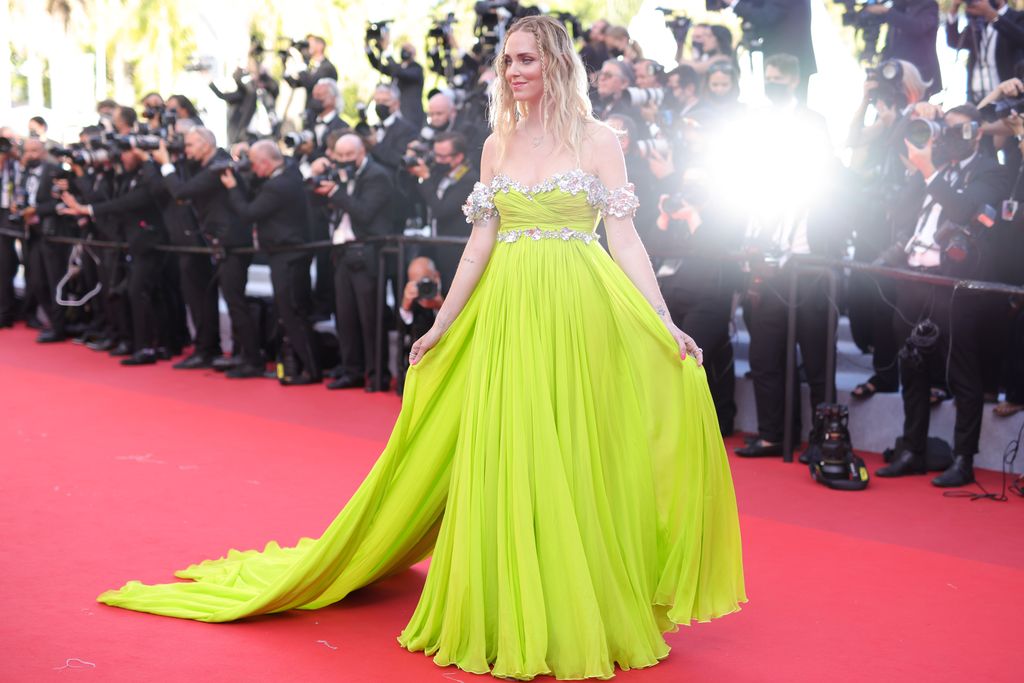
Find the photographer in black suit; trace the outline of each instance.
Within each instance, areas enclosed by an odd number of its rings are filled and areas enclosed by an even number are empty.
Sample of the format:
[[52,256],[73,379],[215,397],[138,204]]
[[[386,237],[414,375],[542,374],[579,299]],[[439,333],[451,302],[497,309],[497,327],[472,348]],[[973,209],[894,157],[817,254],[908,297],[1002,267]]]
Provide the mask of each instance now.
[[[346,134],[339,139],[330,155],[330,160],[337,164],[338,182],[324,181],[316,191],[328,197],[337,217],[332,237],[333,243],[345,246],[335,251],[335,285],[336,321],[341,362],[328,389],[341,389],[365,386],[386,390],[391,379],[388,375],[386,334],[378,347],[375,343],[375,325],[380,304],[377,286],[377,249],[371,244],[348,244],[356,240],[395,233],[392,207],[395,191],[390,172],[367,155],[361,139],[353,134]],[[321,173],[327,171],[330,165],[327,159],[314,161],[314,172]],[[384,376],[374,377],[377,354],[381,354]]]
[[936,49],[936,34],[939,22],[939,6],[935,0],[903,0],[890,5],[878,3],[864,6],[863,11],[876,16],[888,24],[886,43],[881,55],[882,60],[895,59],[902,59],[915,65],[919,71],[922,79],[928,83],[928,89],[924,97],[926,99],[942,89],[941,76]]
[[392,85],[379,84],[374,92],[375,111],[381,123],[375,133],[375,143],[370,151],[372,158],[393,173],[402,168],[402,158],[409,143],[418,136],[418,127],[405,118],[399,110],[399,103],[397,91]]
[[[969,102],[977,104],[1000,83],[1015,77],[1015,66],[1024,56],[1024,15],[1009,6],[1005,0],[973,0],[968,2],[954,0],[945,23],[947,43],[953,49],[964,49],[968,51],[967,72],[967,94]],[[966,27],[960,31],[958,10],[962,6],[967,17]]]
[[415,46],[411,43],[402,44],[398,61],[389,55],[385,60],[384,54],[388,46],[388,38],[385,33],[379,42],[380,56],[370,42],[366,44],[365,51],[372,66],[383,74],[389,76],[399,92],[402,116],[416,127],[422,126],[425,119],[423,104],[424,71],[422,66],[415,61]]
[[[427,206],[433,235],[440,237],[468,237],[472,228],[466,222],[462,207],[479,178],[479,173],[466,159],[467,139],[459,132],[437,134],[433,141],[433,162],[428,164],[422,157],[417,164],[407,169],[410,174],[419,180],[416,187],[421,198]],[[455,245],[439,245],[424,252],[435,261],[445,283],[451,284],[461,256],[462,249]]]
[[169,335],[169,314],[159,294],[162,273],[166,262],[166,253],[155,250],[156,246],[167,243],[167,235],[156,197],[163,190],[160,176],[146,153],[137,149],[129,149],[121,152],[120,161],[124,176],[121,180],[121,193],[110,200],[93,204],[82,205],[69,192],[63,195],[64,208],[62,212],[72,215],[95,217],[117,216],[125,231],[131,258],[128,287],[133,331],[133,353],[130,357],[122,359],[121,364],[127,366],[151,365],[158,361],[157,347],[167,342]]
[[311,305],[309,272],[311,256],[309,252],[277,250],[305,243],[309,222],[305,199],[305,188],[301,174],[295,164],[287,165],[277,145],[267,139],[253,144],[248,153],[254,176],[263,180],[253,198],[248,199],[230,169],[221,176],[221,181],[228,190],[232,208],[245,222],[255,222],[260,249],[267,249],[276,310],[288,340],[303,365],[302,375],[282,379],[284,384],[297,385],[320,383],[321,374],[313,343],[313,332],[308,318]]
[[[185,135],[185,153],[196,171],[188,179],[182,178],[177,168],[172,164],[165,145],[152,153],[152,157],[160,166],[165,188],[177,200],[189,200],[196,212],[201,230],[210,246],[230,249],[252,245],[251,224],[241,220],[231,207],[227,190],[220,181],[220,169],[231,163],[231,157],[226,151],[217,147],[213,133],[205,128],[196,126]],[[232,359],[219,359],[213,363],[215,368],[228,370],[228,378],[262,377],[264,372],[259,330],[244,297],[252,255],[228,251],[220,260],[218,267],[218,280],[231,320],[234,350]]]
[[766,58],[778,53],[793,54],[799,61],[801,77],[796,93],[799,101],[806,102],[809,79],[817,70],[811,34],[811,7],[810,0],[732,0],[732,3],[723,0],[723,4],[728,4],[738,16],[752,24],[756,33],[763,38],[762,50]]
[[[927,102],[915,105],[916,121],[908,126],[906,146],[909,163],[918,171],[917,215],[908,239],[895,245],[887,254],[887,262],[920,272],[974,279],[989,279],[991,255],[986,247],[1000,202],[1009,195],[1009,177],[996,160],[979,150],[979,111],[972,105],[962,105],[945,113]],[[904,411],[902,447],[891,463],[876,472],[881,478],[926,473],[925,450],[929,426],[931,376],[947,375],[956,406],[952,466],[931,482],[938,487],[963,486],[973,481],[973,458],[978,450],[984,402],[983,345],[993,298],[918,283],[900,283],[893,322],[897,338],[907,342],[899,357]],[[990,210],[991,221],[984,216]]]
[[[235,85],[235,90],[231,92],[222,92],[212,80],[209,86],[216,96],[226,102],[229,106],[227,126],[229,142],[234,143],[253,140],[260,135],[278,135],[280,128],[280,122],[274,109],[279,90],[278,82],[250,55],[248,70],[237,68],[232,75]],[[253,125],[253,118],[261,104],[269,119],[269,129],[257,130],[249,130]]]
[[310,34],[305,38],[306,46],[300,51],[306,62],[306,69],[294,75],[285,75],[284,80],[293,88],[304,88],[306,92],[306,108],[304,119],[307,128],[311,128],[316,116],[315,108],[312,104],[314,97],[313,91],[316,84],[322,79],[327,78],[337,80],[338,73],[335,67],[325,55],[326,43],[323,38]]
[[308,127],[314,134],[314,147],[309,159],[319,158],[327,153],[327,140],[334,131],[350,130],[350,124],[339,116],[338,107],[340,100],[340,91],[336,80],[332,78],[324,78],[317,82],[313,89],[309,107],[314,116]]

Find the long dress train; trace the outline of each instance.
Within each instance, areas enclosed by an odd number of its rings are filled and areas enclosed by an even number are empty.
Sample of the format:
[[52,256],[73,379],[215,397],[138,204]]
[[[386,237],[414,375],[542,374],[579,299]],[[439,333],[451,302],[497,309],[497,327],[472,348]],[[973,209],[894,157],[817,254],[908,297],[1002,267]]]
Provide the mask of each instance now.
[[318,539],[303,539],[289,549],[270,542],[263,551],[235,551],[175,573],[186,582],[149,586],[134,581],[98,597],[105,604],[175,617],[220,622],[296,608],[314,609],[339,601],[350,592],[432,556],[424,589],[410,621],[397,639],[402,646],[472,672],[525,680],[547,672],[561,679],[608,678],[620,669],[652,666],[669,653],[662,633],[736,611],[745,599],[738,520],[730,471],[703,370],[690,358],[680,360],[676,343],[654,311],[600,244],[594,233],[600,210],[616,212],[633,199],[626,189],[608,192],[595,177],[576,169],[526,188],[503,176],[477,188],[468,206],[500,213],[499,239],[477,288],[444,337],[408,374],[402,408],[385,449],[358,490]]

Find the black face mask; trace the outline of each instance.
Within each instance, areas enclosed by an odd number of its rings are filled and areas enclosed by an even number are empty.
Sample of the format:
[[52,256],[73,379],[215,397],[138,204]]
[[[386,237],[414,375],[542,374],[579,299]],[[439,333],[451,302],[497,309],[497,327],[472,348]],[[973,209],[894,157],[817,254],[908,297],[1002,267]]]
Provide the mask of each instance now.
[[616,47],[617,48],[609,48],[609,54],[614,58],[618,58],[623,56],[624,52],[620,49]]
[[375,111],[378,117],[382,122],[388,118],[391,114],[391,109],[387,105],[379,104],[375,104]]
[[432,166],[432,171],[439,175],[446,175],[450,172],[452,168],[451,164],[445,163],[435,162]]
[[32,169],[37,167],[41,164],[41,160],[37,159],[32,159],[26,161],[24,165],[28,169]]
[[408,61],[412,59],[412,52],[406,49],[402,49],[400,52],[400,58],[402,62]]
[[704,45],[702,41],[693,41],[692,46],[693,50],[696,54],[701,55],[704,53]]
[[320,101],[316,99],[309,99],[307,106],[308,110],[315,114],[321,113],[325,109],[324,104]]
[[345,172],[350,180],[355,174],[358,168],[357,162],[353,161],[341,162],[343,163],[338,164],[338,167]]
[[787,102],[792,98],[792,94],[788,85],[780,83],[765,82],[764,87],[766,97],[774,104],[782,104]]
[[717,94],[709,92],[706,97],[709,102],[715,105],[722,105],[734,102],[736,99],[735,93],[729,92],[723,94]]

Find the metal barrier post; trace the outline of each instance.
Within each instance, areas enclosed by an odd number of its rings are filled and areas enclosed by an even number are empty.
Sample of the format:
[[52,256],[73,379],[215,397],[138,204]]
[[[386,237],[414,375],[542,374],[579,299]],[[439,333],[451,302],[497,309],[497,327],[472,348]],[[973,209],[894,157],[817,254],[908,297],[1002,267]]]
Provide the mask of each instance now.
[[836,403],[836,354],[838,318],[838,275],[834,269],[828,268],[824,270],[828,279],[829,310],[826,340],[826,382],[824,399],[826,403]]
[[385,359],[381,358],[381,348],[384,333],[383,326],[383,311],[386,304],[386,294],[385,289],[386,281],[385,254],[386,248],[382,248],[378,251],[377,296],[377,302],[375,317],[375,324],[374,347],[372,351],[373,357],[374,379],[367,387],[369,392],[383,391],[387,389],[382,386],[381,380]]
[[784,399],[783,454],[783,460],[788,463],[793,461],[794,439],[793,429],[794,407],[794,394],[798,394],[799,388],[796,384],[796,356],[795,352],[796,338],[796,327],[798,283],[798,272],[797,268],[790,266],[789,271],[789,298],[787,304],[787,334],[786,367]]
[[396,365],[397,376],[396,381],[396,394],[404,383],[403,378],[408,368],[408,356],[404,352],[404,322],[401,317],[400,310],[406,284],[406,278],[407,274],[405,240],[399,240],[397,244],[397,260],[398,264],[395,282],[395,306],[394,315],[398,349]]

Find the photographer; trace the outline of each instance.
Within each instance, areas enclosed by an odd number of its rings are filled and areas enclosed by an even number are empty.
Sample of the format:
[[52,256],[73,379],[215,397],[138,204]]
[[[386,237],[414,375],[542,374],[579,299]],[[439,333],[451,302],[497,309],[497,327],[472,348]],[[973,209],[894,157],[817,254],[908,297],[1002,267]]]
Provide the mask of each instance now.
[[337,109],[340,98],[340,92],[336,79],[325,78],[315,84],[312,91],[312,99],[308,102],[307,109],[314,117],[308,129],[314,133],[315,138],[313,148],[308,158],[313,159],[325,156],[327,149],[327,139],[334,131],[347,131],[351,129],[347,121],[341,118]]
[[37,336],[37,343],[61,342],[66,339],[66,308],[56,302],[55,297],[59,282],[67,271],[70,246],[46,240],[46,236],[71,237],[75,231],[73,222],[57,214],[61,193],[69,189],[69,179],[62,168],[47,160],[47,151],[43,142],[36,138],[24,139],[17,179],[15,208],[10,218],[26,231],[28,239],[21,242],[27,249],[26,286],[31,288],[37,301],[42,305],[51,325]]
[[[433,160],[419,158],[416,164],[407,169],[412,176],[418,179],[417,188],[420,198],[427,204],[433,235],[440,237],[468,237],[472,227],[466,223],[462,207],[479,178],[479,173],[466,159],[467,142],[464,136],[456,131],[438,134],[433,141]],[[435,248],[427,250],[427,255],[432,256],[445,282],[449,283],[453,280],[461,255],[461,249],[454,245],[439,245]]]
[[456,110],[455,104],[450,96],[443,92],[438,92],[429,98],[427,112],[427,125],[420,131],[420,139],[429,143],[442,133],[458,132],[465,138],[467,158],[475,167],[479,167],[483,144],[487,134],[485,130]]
[[742,19],[751,23],[755,33],[763,39],[762,50],[765,58],[777,53],[785,53],[795,55],[799,62],[801,78],[797,91],[798,101],[806,102],[809,79],[817,70],[811,34],[811,0],[727,0],[722,0],[722,6],[731,6],[734,13]]
[[[952,466],[931,482],[938,487],[963,486],[973,481],[973,457],[977,453],[984,402],[982,348],[992,304],[988,297],[954,292],[934,285],[913,282],[900,284],[893,323],[897,339],[907,340],[900,357],[904,418],[901,448],[890,464],[876,471],[881,478],[926,473],[925,450],[929,427],[931,376],[946,374],[956,407]],[[972,105],[961,105],[944,114],[935,106],[920,102],[915,109],[916,119],[905,132],[908,163],[919,173],[918,183],[924,196],[918,203],[918,214],[909,241],[893,246],[888,261],[916,271],[964,278],[989,279],[990,264],[986,244],[990,239],[987,216],[1010,194],[1007,175],[995,160],[979,151],[979,111]]]
[[635,78],[634,70],[628,62],[615,59],[609,59],[602,66],[598,74],[597,89],[598,102],[595,107],[594,114],[600,120],[605,120],[615,114],[629,117],[638,126],[638,130],[645,130],[644,121],[640,110],[632,104],[631,100],[626,92],[628,88],[633,86]]
[[162,128],[161,116],[165,110],[165,103],[163,98],[158,92],[150,92],[143,96],[141,103],[143,110],[143,118],[149,130],[153,131]]
[[[20,263],[16,247],[16,237],[0,234],[0,328],[12,327],[17,316],[17,304],[14,287],[14,279]],[[10,230],[15,227],[10,223],[10,215],[16,207],[15,190],[19,183],[19,167],[15,140],[5,135],[0,138],[0,230]]]
[[237,253],[234,248],[252,246],[251,226],[240,219],[231,207],[227,190],[220,181],[220,173],[230,167],[232,161],[227,152],[217,147],[213,132],[198,126],[185,135],[185,153],[195,172],[186,179],[172,163],[165,144],[151,154],[164,177],[164,186],[175,200],[190,202],[197,215],[201,232],[212,247],[230,250],[218,257],[217,277],[222,295],[227,305],[232,327],[233,357],[217,359],[212,365],[217,369],[227,370],[228,378],[262,377],[264,370],[259,331],[245,297],[245,292],[252,255]]
[[[275,109],[276,99],[279,93],[279,85],[254,58],[250,57],[248,69],[236,68],[232,75],[235,85],[235,91],[225,93],[218,88],[215,82],[211,81],[209,86],[216,96],[227,103],[229,109],[227,125],[228,138],[230,143],[249,141],[267,136],[277,136],[280,126]],[[260,120],[253,120],[260,108],[263,115]]]
[[597,19],[585,34],[585,43],[580,50],[579,55],[590,78],[592,83],[595,75],[610,56],[605,41],[605,32],[609,25],[607,19]]
[[903,0],[892,3],[891,8],[885,4],[867,4],[862,11],[875,16],[889,25],[887,34],[886,43],[881,55],[882,60],[901,59],[914,64],[929,87],[923,100],[942,90],[941,76],[936,49],[936,36],[939,20],[939,8],[936,0]]
[[337,81],[338,73],[335,67],[325,55],[326,43],[323,38],[311,34],[306,36],[305,42],[295,43],[306,62],[306,69],[294,75],[285,75],[284,80],[293,88],[304,88],[306,92],[306,110],[304,118],[305,128],[312,128],[317,113],[311,108],[314,97],[313,90],[317,83],[323,79],[332,79]]
[[[377,286],[377,249],[373,243],[347,244],[356,240],[395,233],[392,209],[395,193],[390,171],[369,157],[360,138],[352,133],[341,136],[330,154],[330,160],[339,166],[337,182],[324,179],[316,192],[328,196],[338,218],[332,236],[333,243],[346,246],[334,252],[336,319],[340,364],[334,373],[335,379],[327,385],[329,389],[345,389],[368,385],[372,389],[386,390],[390,382],[387,367],[387,343],[386,334],[376,346],[375,327],[380,298]],[[321,173],[328,171],[328,159],[314,161],[314,169]],[[377,353],[382,360],[384,376],[375,377]]]
[[416,50],[413,44],[408,42],[402,45],[400,51],[400,62],[389,56],[385,60],[384,56],[389,44],[389,39],[386,33],[375,43],[381,54],[378,54],[373,41],[367,40],[365,46],[365,52],[373,68],[391,78],[399,93],[401,114],[406,120],[417,127],[422,126],[425,119],[422,101],[424,82],[424,71],[422,66],[415,61]]
[[287,247],[305,244],[308,228],[304,182],[296,165],[287,165],[277,145],[268,139],[253,143],[248,154],[254,176],[263,181],[252,199],[247,198],[230,169],[221,174],[221,182],[228,189],[232,208],[244,222],[255,222],[259,247],[267,250],[276,312],[288,341],[302,363],[303,369],[299,376],[282,378],[282,383],[288,385],[318,384],[322,379],[319,364],[313,344],[313,331],[308,318],[311,305],[310,290],[310,252],[280,250]]
[[183,95],[178,94],[169,96],[166,103],[164,112],[168,120],[172,121],[176,121],[184,119],[190,120],[195,126],[202,127],[203,123],[197,109],[190,99]]
[[393,85],[379,84],[373,94],[375,111],[380,122],[375,134],[376,142],[370,152],[374,160],[384,166],[393,173],[402,168],[402,158],[409,143],[417,137],[418,128],[404,117],[399,110],[399,102],[397,90]]
[[158,170],[149,160],[146,153],[133,147],[120,152],[119,159],[123,172],[119,180],[120,194],[107,201],[82,205],[71,193],[65,193],[62,198],[65,206],[61,211],[69,215],[88,216],[101,219],[105,216],[114,216],[124,228],[132,261],[128,270],[128,288],[132,325],[133,353],[120,361],[123,366],[153,365],[158,359],[158,346],[168,351],[170,314],[159,292],[167,254],[156,250],[156,246],[166,244],[167,236],[155,194],[163,190]]
[[[945,22],[947,45],[956,50],[966,49],[968,53],[967,70],[967,96],[970,103],[977,104],[1000,83],[1014,77],[1016,65],[1024,58],[1024,15],[1010,7],[1005,0],[954,0]],[[966,25],[963,30],[959,29],[958,11],[962,6],[967,17]]]
[[413,342],[425,334],[432,326],[444,299],[441,289],[442,277],[431,258],[421,256],[411,260],[407,270],[407,281],[399,308],[399,314],[404,324],[401,336],[402,343],[397,391],[401,394],[404,387],[405,376],[408,369],[407,360]]
[[677,41],[677,53],[680,57],[677,61],[696,70],[698,74],[703,74],[711,64],[720,61],[726,61],[738,69],[739,65],[736,56],[732,32],[726,27],[721,25],[697,24],[693,28],[690,38],[692,55],[690,60],[682,60],[683,43]]

